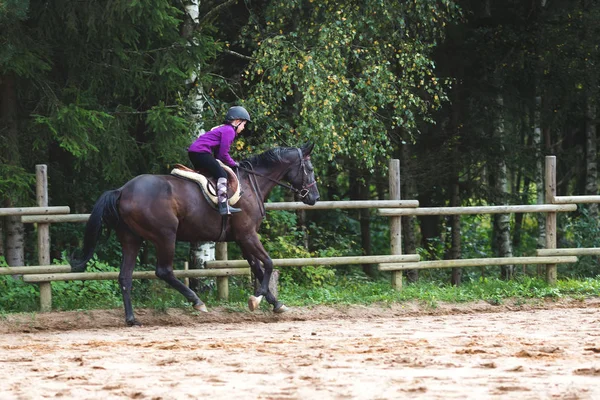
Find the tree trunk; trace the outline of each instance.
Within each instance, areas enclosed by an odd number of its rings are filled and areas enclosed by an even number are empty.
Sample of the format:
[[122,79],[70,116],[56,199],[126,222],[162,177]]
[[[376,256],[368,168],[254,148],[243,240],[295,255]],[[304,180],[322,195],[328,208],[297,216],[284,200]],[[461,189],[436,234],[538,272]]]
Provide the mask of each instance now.
[[[202,129],[203,124],[202,115],[205,103],[202,85],[196,85],[200,72],[199,68],[187,79],[186,83],[189,90],[188,94],[190,101],[190,114],[194,122],[192,136],[194,138],[205,132]],[[186,16],[184,23],[181,30],[181,36],[190,41],[199,22],[199,0],[189,0],[185,6]]]
[[[421,230],[421,247],[427,251],[431,256],[436,256],[436,251],[431,241],[432,239],[441,238],[440,223],[440,217],[437,215],[432,215],[430,216],[420,216],[418,217]],[[427,207],[423,201],[419,198],[420,206],[423,207]]]
[[[359,218],[361,233],[361,245],[364,255],[372,255],[372,250],[370,228],[370,210],[366,208],[359,210]],[[369,185],[368,180],[364,184],[360,184],[359,189],[359,200],[368,200]],[[362,267],[364,273],[370,277],[375,277],[377,274],[377,267],[373,264],[363,264]]]
[[[401,183],[404,186],[401,193],[405,193],[405,199],[416,199],[416,191],[417,191],[410,163],[410,150],[408,142],[405,144],[401,144],[401,151],[402,155],[400,160],[401,164],[401,172],[402,176]],[[406,216],[401,218],[402,230],[402,236],[405,254],[416,254],[417,250],[416,235],[415,236],[416,226],[416,216]],[[418,281],[419,273],[419,269],[411,269],[406,271],[406,275],[408,283],[415,283]]]
[[[3,152],[0,155],[0,160],[8,164],[18,166],[20,165],[20,159],[18,143],[19,134],[17,116],[17,106],[18,102],[16,92],[14,75],[9,74],[0,77],[0,127],[3,130],[4,142],[1,147]],[[5,232],[6,238],[5,255],[8,265],[13,266],[20,266],[24,265],[24,227],[19,216],[8,216],[6,219]],[[2,201],[6,207],[15,207],[13,201],[15,200],[6,195]]]
[[[461,215],[450,215],[451,227],[451,245],[449,257],[451,259],[461,259]],[[451,207],[459,207],[461,204],[459,183],[458,178],[458,174],[456,174],[454,183],[451,188],[452,193],[451,200]],[[462,268],[452,268],[451,284],[458,287],[461,283],[462,273]]]
[[[506,162],[504,157],[505,153],[504,143],[505,139],[505,135],[503,111],[504,107],[502,95],[498,95],[497,102],[499,107],[498,116],[494,130],[494,135],[500,146],[499,156],[493,170],[494,182],[494,204],[499,205],[504,205],[508,204],[508,193],[507,170]],[[512,245],[510,231],[510,214],[494,214],[493,219],[493,232],[492,236],[496,242],[494,246],[497,257],[512,257]],[[508,265],[506,266],[501,266],[501,279],[510,279],[514,271],[514,266]]]
[[384,175],[382,168],[377,168],[374,175],[375,176],[375,180],[376,200],[384,200],[388,191],[388,183],[387,179]]
[[[533,139],[533,145],[536,156],[535,181],[536,189],[536,204],[540,205],[545,203],[544,182],[544,152],[542,148],[541,110],[541,104],[542,100],[540,96],[536,96],[535,99],[534,122]],[[544,248],[546,244],[546,231],[545,216],[542,212],[537,214],[538,229],[537,248]]]
[[[308,222],[307,221],[307,215],[305,210],[297,210],[297,227],[302,234],[302,239],[303,243],[302,244],[305,250],[309,251],[309,237],[307,227]],[[295,201],[302,201],[299,197]]]
[[[460,193],[460,167],[458,164],[461,158],[460,149],[460,137],[462,110],[463,90],[462,83],[459,81],[454,89],[454,100],[451,108],[451,112],[449,128],[449,137],[456,138],[456,142],[452,144],[451,156],[453,161],[451,164],[452,178],[451,176],[449,191],[451,195],[450,202],[451,207],[460,207],[462,203]],[[451,232],[450,236],[451,242],[449,254],[449,259],[460,259],[462,251],[461,234],[461,215],[451,215],[450,220]],[[452,268],[451,279],[451,284],[455,286],[460,286],[462,279],[462,268]],[[460,66],[458,75],[461,81],[464,76],[464,69]]]
[[[191,107],[192,107],[191,114],[194,120],[194,127],[190,136],[193,139],[202,133],[202,119],[201,119],[204,102],[202,95],[202,88],[199,84],[197,87],[194,83],[197,79],[197,74],[201,71],[195,71],[187,81],[188,86],[190,90],[189,94]],[[204,268],[205,261],[210,261],[215,259],[215,252],[216,242],[197,242],[195,243],[190,243],[189,264],[189,269],[199,269]],[[199,20],[199,5],[198,0],[190,0],[185,7],[186,13],[186,18],[181,30],[181,36],[191,41],[191,39]],[[190,281],[190,289],[197,291],[201,290],[201,280],[193,277]]]
[[[586,110],[586,183],[585,190],[587,195],[598,195],[598,185],[597,181],[598,177],[597,168],[597,132],[595,118],[596,120],[596,108],[593,98],[588,96],[588,102]],[[598,203],[587,204],[589,215],[592,219],[596,219],[598,216]]]
[[4,222],[4,218],[0,218],[0,257],[2,257],[5,255],[4,244],[4,228],[3,230]]
[[[366,177],[368,175],[357,168],[352,168],[349,172],[349,193],[348,195],[351,200],[363,200],[367,198],[368,187],[368,183],[362,181],[359,177]],[[368,209],[359,209],[351,213],[359,220],[361,236],[361,247],[363,255],[371,255],[370,224],[370,217]],[[376,277],[376,266],[369,264],[363,264],[362,267],[363,272],[368,276],[372,278]]]
[[[6,253],[5,257],[6,261],[9,266],[25,266],[24,253],[24,235],[25,231],[24,226],[21,222],[20,216],[8,216],[6,219],[6,248],[5,246]],[[10,201],[6,201],[3,206],[7,208],[16,207]]]
[[[598,94],[598,83],[597,72],[595,68],[589,68],[586,73],[589,86],[586,91],[586,107],[585,114],[586,120],[585,124],[586,146],[586,176],[585,193],[588,195],[598,195],[597,148],[597,124],[596,120],[597,114],[596,101]],[[587,204],[588,213],[592,220],[596,221],[598,216],[598,203]],[[594,43],[594,35],[588,23],[584,29],[585,41],[589,43]],[[589,8],[584,5],[584,9]]]
[[[215,254],[216,242],[190,242],[189,261],[189,269],[205,269],[205,262],[215,260]],[[190,281],[189,287],[193,290],[198,292],[202,290],[201,280],[198,278],[190,278],[189,283]]]
[[[523,168],[519,168],[514,179],[514,184],[511,189],[512,193],[520,193],[521,204],[528,204],[529,194],[529,187],[531,182],[530,175],[524,173]],[[512,243],[513,241],[513,248],[519,248],[522,240],[522,230],[524,217],[524,213],[516,213],[514,217],[514,227]],[[521,141],[525,148],[531,148],[532,144],[532,139],[528,132],[522,131],[521,134]],[[523,123],[524,126],[529,126],[529,115],[525,115]],[[525,273],[525,266],[523,266],[523,270]]]

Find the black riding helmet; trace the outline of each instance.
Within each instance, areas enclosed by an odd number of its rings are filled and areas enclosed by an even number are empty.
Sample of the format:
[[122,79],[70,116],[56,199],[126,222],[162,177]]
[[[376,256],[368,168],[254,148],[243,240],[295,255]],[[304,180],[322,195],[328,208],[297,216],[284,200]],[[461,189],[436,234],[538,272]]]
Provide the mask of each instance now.
[[252,122],[250,116],[248,112],[244,107],[238,106],[232,106],[228,111],[225,117],[225,120],[228,121],[237,120],[235,119],[245,120],[249,122]]

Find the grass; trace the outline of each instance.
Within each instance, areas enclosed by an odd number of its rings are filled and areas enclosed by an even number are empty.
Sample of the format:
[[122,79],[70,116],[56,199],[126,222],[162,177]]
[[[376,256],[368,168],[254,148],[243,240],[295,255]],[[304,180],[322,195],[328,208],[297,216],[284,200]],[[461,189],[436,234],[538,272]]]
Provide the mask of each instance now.
[[[376,280],[358,279],[341,276],[337,276],[327,284],[316,286],[303,286],[295,284],[282,284],[279,289],[279,297],[286,305],[296,307],[308,307],[318,305],[362,305],[377,304],[382,305],[414,301],[421,303],[429,307],[436,307],[440,302],[449,303],[462,303],[482,300],[494,304],[502,304],[508,299],[517,304],[524,303],[530,299],[565,298],[582,299],[600,295],[600,277],[581,279],[560,279],[555,286],[549,286],[541,279],[525,277],[509,281],[494,279],[483,279],[467,282],[457,287],[442,282],[424,281],[414,284],[405,284],[401,291],[394,290],[387,279]],[[83,310],[122,307],[122,300],[116,282],[105,281],[80,285],[73,283],[53,286],[53,306],[55,310]],[[134,308],[150,308],[163,311],[169,308],[186,308],[190,306],[180,294],[158,281],[140,282],[134,289]],[[35,312],[39,303],[39,293],[36,286],[12,281],[6,291],[0,295],[0,317],[7,313],[20,312]],[[247,300],[252,291],[248,278],[231,277],[229,290],[230,300],[227,302],[219,301],[214,290],[199,295],[208,307],[223,306],[229,312],[239,312],[247,310]],[[267,308],[266,302],[261,306]]]
[[549,286],[545,281],[538,279],[526,277],[517,280],[507,281],[495,279],[486,279],[464,283],[458,287],[438,282],[422,282],[415,284],[405,285],[401,291],[392,290],[390,283],[386,281],[362,281],[358,283],[351,280],[338,279],[332,284],[320,287],[303,288],[299,286],[282,288],[279,295],[289,306],[307,306],[319,304],[350,304],[397,303],[409,301],[416,301],[433,306],[440,302],[459,303],[483,300],[496,304],[502,304],[505,299],[523,300],[537,298],[541,299],[566,297],[581,298],[600,295],[600,278],[576,280],[572,279],[558,281],[556,286]]

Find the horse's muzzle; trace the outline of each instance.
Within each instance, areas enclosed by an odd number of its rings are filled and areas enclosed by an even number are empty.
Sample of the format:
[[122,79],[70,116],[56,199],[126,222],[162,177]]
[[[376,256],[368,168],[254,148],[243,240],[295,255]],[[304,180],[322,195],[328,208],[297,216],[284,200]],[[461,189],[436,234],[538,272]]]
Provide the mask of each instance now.
[[302,198],[303,203],[313,206],[320,198],[320,196],[319,195],[315,196],[313,196],[309,194],[309,195]]

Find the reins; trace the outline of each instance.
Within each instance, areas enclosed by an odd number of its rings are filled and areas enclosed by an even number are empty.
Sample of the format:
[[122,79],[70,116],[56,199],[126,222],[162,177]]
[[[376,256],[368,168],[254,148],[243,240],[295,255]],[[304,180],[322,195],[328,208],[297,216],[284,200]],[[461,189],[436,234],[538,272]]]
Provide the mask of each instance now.
[[[278,185],[288,189],[302,196],[303,190],[299,190],[289,185],[277,180],[271,178],[265,175],[255,171],[252,169],[245,168],[241,166],[238,166],[237,168],[246,172],[253,175],[262,177],[275,183]],[[251,165],[249,162],[245,161],[243,162]],[[307,195],[305,193],[303,197]]]
[[[264,218],[266,214],[265,206],[262,200],[263,198],[260,188],[257,183],[256,179],[256,175],[262,176],[268,179],[271,179],[263,175],[256,172],[251,169],[247,169],[242,167],[238,165],[238,168],[243,170],[249,173],[249,181],[252,187],[252,190],[256,193],[257,197],[257,201],[259,208],[261,212],[261,216]],[[248,162],[249,167],[253,166]]]

